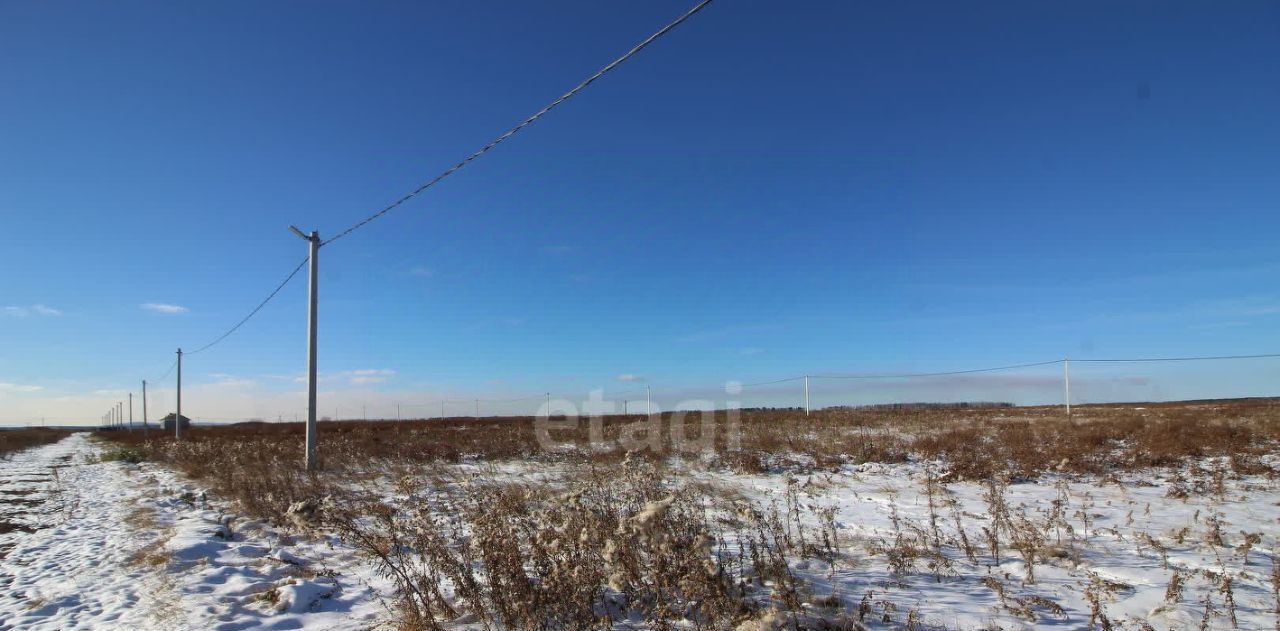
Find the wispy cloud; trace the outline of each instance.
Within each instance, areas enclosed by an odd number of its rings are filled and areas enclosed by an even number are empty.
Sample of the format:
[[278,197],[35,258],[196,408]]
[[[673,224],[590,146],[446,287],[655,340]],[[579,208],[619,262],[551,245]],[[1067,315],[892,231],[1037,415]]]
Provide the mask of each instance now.
[[210,385],[232,388],[244,388],[254,386],[258,384],[253,380],[247,379],[224,373],[210,373],[209,376],[216,380]]
[[142,303],[139,308],[157,313],[168,314],[180,314],[189,312],[188,308],[183,306],[165,303]]
[[623,382],[637,382],[644,381],[644,377],[639,375],[628,373],[617,375],[616,380]]
[[772,324],[755,324],[749,325],[726,326],[721,328],[696,332],[678,337],[676,341],[689,343],[694,342],[708,342],[735,338],[782,329],[782,325]]
[[756,347],[746,347],[738,350],[737,354],[741,356],[753,356],[758,355],[764,352],[764,349]]
[[61,310],[42,304],[36,304],[29,306],[5,306],[0,312],[7,316],[20,317],[24,317],[32,315],[41,316],[60,316],[64,314]]
[[[345,381],[350,385],[372,385],[387,382],[398,373],[393,369],[359,369],[332,373],[323,373],[318,375],[318,382],[326,382]],[[296,383],[306,383],[306,374],[300,374],[291,378]]]
[[0,382],[0,392],[15,392],[24,393],[37,392],[45,389],[41,386],[25,384],[18,384],[6,382]]
[[340,376],[346,378],[351,385],[370,385],[384,383],[396,374],[396,371],[389,369],[362,369],[343,372]]
[[436,271],[432,268],[424,266],[416,266],[409,269],[407,272],[410,276],[423,277],[432,277],[436,275]]

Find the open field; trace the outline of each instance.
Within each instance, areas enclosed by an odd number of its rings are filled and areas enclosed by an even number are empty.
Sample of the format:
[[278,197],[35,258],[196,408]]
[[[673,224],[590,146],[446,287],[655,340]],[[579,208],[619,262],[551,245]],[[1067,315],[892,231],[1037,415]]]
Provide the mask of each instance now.
[[301,466],[301,424],[262,424],[193,429],[183,443],[137,433],[112,433],[108,459],[147,460],[181,472],[274,532],[331,540],[378,572],[390,619],[403,628],[928,628],[1277,628],[1280,603],[1280,404],[1259,400],[1079,407],[1068,421],[1061,408],[930,409],[725,412],[663,416],[660,429],[641,416],[538,422],[528,418],[320,424],[323,471],[308,475]]
[[53,428],[29,428],[25,429],[0,430],[0,458],[19,450],[58,441],[69,435],[69,431]]

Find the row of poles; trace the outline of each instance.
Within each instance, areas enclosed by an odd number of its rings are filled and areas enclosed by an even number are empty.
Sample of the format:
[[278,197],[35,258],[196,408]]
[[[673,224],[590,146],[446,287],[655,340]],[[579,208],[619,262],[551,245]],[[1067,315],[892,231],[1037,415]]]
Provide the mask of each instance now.
[[[1068,357],[1062,360],[1063,368],[1064,402],[1066,415],[1070,418],[1072,414],[1071,409],[1070,384],[1070,361]],[[810,399],[810,385],[811,375],[803,375],[804,391],[804,411],[807,417],[812,411]]]
[[[105,428],[118,429],[132,431],[134,427],[133,406],[133,392],[127,394],[127,418],[126,414],[126,405],[124,401],[118,402],[110,408],[108,412],[101,417],[101,426]],[[142,414],[141,425],[143,431],[148,433],[147,397],[146,393],[147,383],[144,379],[142,383],[141,410]]]

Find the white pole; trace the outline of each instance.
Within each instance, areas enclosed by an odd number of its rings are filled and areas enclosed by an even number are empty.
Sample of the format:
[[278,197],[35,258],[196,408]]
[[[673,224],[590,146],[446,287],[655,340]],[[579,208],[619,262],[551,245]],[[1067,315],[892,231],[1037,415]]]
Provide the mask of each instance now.
[[182,437],[182,404],[181,391],[182,383],[182,350],[178,347],[177,354],[177,367],[176,380],[177,384],[176,397],[175,428],[175,440],[181,441]]
[[397,422],[401,421],[401,407],[399,403],[397,403],[396,405],[397,415],[396,413]]
[[628,411],[628,401],[624,399],[623,404],[623,415],[627,415]]
[[132,431],[133,429],[133,419],[132,396],[131,391],[128,395],[128,408],[129,426],[129,430]]
[[318,303],[318,253],[321,241],[317,231],[312,231],[307,238],[309,242],[309,295],[307,336],[308,334],[308,369],[307,392],[308,399],[307,420],[305,431],[305,466],[308,471],[314,471],[317,467],[317,443],[318,439],[317,420],[317,351]]
[[1069,358],[1064,358],[1063,362],[1064,368],[1064,396],[1065,406],[1068,418],[1070,419],[1072,415],[1071,408],[1070,385]]
[[441,399],[440,406],[441,410],[440,414],[440,418],[443,419],[445,416],[445,401]]
[[804,378],[804,405],[806,416],[810,415],[810,377],[806,375]]
[[651,387],[647,385],[646,388],[646,416],[652,416],[651,405]]
[[144,436],[148,433],[147,413],[146,380],[142,380],[142,421]]

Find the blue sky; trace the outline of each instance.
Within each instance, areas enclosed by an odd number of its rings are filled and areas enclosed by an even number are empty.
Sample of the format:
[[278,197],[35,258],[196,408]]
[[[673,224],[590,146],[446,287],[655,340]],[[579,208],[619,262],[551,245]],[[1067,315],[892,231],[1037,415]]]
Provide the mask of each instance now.
[[[652,386],[661,399],[726,397],[719,384],[824,372],[947,370],[1056,358],[1255,353],[1280,350],[1280,235],[1279,8],[1275,3],[793,4],[722,0],[509,142],[414,201],[322,251],[321,367],[328,414],[436,400]],[[329,236],[412,189],[536,110],[692,5],[688,1],[601,3],[4,3],[0,14],[0,423],[43,417],[94,420],[121,394],[165,373],[177,346],[201,347],[244,315],[306,254],[288,223]],[[305,282],[295,282],[237,334],[185,363],[191,413],[214,418],[287,415],[301,410],[296,377],[305,366]],[[1280,394],[1280,360],[1189,365],[1097,367],[1078,392],[1086,399]],[[1041,401],[1058,396],[1047,372],[1039,387],[1010,378],[826,393],[824,403],[949,397]],[[743,394],[745,403],[794,403],[793,389]]]

